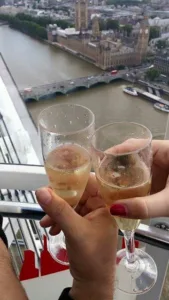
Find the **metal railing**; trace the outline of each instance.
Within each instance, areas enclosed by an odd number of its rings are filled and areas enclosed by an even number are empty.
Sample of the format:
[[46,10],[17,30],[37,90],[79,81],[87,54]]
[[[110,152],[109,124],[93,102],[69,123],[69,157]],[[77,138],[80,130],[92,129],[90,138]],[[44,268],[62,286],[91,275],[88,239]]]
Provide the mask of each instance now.
[[[4,218],[3,227],[7,235],[8,239],[9,247],[14,264],[15,269],[18,275],[23,262],[23,255],[25,249],[30,249],[34,251],[36,256],[38,260],[40,256],[40,251],[43,246],[42,236],[45,234],[48,236],[47,232],[40,227],[39,223],[35,220],[31,220],[15,218]],[[10,185],[12,182],[14,183],[17,176],[16,173],[20,170],[16,169],[18,170],[10,177],[9,173],[5,175],[3,172],[0,175],[0,181],[3,183],[0,187],[0,198],[1,202],[5,203],[7,201],[11,203],[13,202],[20,203],[36,203],[36,201],[33,190],[32,188],[24,189],[20,183],[20,186],[16,184]],[[6,123],[1,113],[0,114],[0,158],[1,168],[7,168],[13,164],[17,164],[18,168],[21,163],[23,158],[17,150],[16,146],[10,134]],[[24,176],[23,167],[22,169],[22,176]],[[20,178],[22,183],[21,176]],[[29,180],[29,178],[26,179]]]

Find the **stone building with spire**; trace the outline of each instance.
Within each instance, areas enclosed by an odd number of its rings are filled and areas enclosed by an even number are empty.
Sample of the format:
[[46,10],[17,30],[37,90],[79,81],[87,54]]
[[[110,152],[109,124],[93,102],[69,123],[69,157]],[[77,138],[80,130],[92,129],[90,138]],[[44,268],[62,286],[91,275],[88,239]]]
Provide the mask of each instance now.
[[75,25],[76,31],[83,31],[88,29],[88,0],[76,0],[75,9]]
[[101,38],[101,34],[99,24],[99,19],[97,15],[94,15],[92,19],[92,39],[95,41],[99,41]]
[[88,30],[88,0],[77,0],[75,4],[75,20],[76,28],[63,30],[57,28],[53,32],[52,25],[48,26],[48,40],[54,45],[58,46],[67,51],[72,52],[78,56],[88,60],[97,66],[104,70],[108,70],[116,67],[120,65],[129,66],[133,66],[141,64],[142,61],[146,55],[148,46],[149,36],[149,31],[150,27],[148,22],[148,18],[145,16],[141,22],[139,31],[138,36],[136,42],[129,44],[125,42],[125,39],[119,38],[116,36],[105,35],[100,31],[99,24],[99,20],[97,15],[94,15],[92,19],[92,30]]

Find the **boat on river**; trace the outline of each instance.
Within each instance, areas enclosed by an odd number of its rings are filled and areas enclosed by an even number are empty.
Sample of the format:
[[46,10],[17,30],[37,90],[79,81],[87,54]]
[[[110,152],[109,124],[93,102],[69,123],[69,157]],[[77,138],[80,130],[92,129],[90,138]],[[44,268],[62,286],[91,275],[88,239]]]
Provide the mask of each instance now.
[[123,87],[123,92],[124,92],[130,95],[134,96],[138,96],[138,95],[137,91],[133,88],[129,86],[128,86],[124,88]]
[[162,111],[165,112],[169,113],[169,106],[167,105],[162,104],[158,102],[154,104],[154,108]]

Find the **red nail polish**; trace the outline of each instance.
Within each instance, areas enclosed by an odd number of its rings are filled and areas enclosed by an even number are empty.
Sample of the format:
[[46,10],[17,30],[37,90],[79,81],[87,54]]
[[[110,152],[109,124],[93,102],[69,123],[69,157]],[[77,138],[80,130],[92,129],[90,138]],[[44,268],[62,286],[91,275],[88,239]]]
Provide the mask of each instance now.
[[110,209],[110,213],[115,216],[127,216],[127,210],[125,206],[121,204],[115,204],[113,205],[112,205]]

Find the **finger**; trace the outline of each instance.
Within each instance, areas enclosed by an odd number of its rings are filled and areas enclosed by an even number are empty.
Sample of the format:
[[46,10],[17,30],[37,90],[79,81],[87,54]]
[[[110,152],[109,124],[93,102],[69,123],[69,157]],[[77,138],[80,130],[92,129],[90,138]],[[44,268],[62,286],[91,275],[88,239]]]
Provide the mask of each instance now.
[[116,155],[123,154],[136,151],[145,147],[149,144],[150,140],[149,138],[141,139],[132,138],[128,139],[122,143],[114,146],[106,150],[106,153]]
[[94,211],[100,208],[106,207],[106,206],[102,198],[98,196],[94,197],[89,197],[87,201],[84,206],[82,206],[79,212],[80,215],[83,216],[87,215],[88,214],[93,211]]
[[154,140],[152,141],[153,159],[153,163],[161,168],[162,168],[168,172],[169,166],[169,150],[168,152],[169,146],[169,141],[167,140]]
[[50,227],[51,227],[49,232],[51,235],[55,235],[59,233],[61,230],[59,226],[57,225],[59,224],[54,223],[54,221],[47,215],[46,215],[41,219],[40,224],[41,226],[45,228]]
[[45,215],[40,221],[40,225],[45,228],[51,227],[54,223],[54,221],[47,215]]
[[50,235],[54,236],[60,233],[61,230],[57,224],[54,225],[50,228],[49,233]]
[[[95,175],[94,173],[90,173],[89,179],[87,185],[83,194],[77,206],[76,207],[75,211],[82,216],[83,216],[87,213],[88,213],[88,209],[87,211],[86,208],[84,208],[86,205],[86,203],[90,197],[95,197],[97,195],[98,191],[98,186]],[[86,210],[86,213],[85,212]]]
[[57,195],[51,190],[47,188],[42,188],[37,191],[36,190],[36,195],[38,202],[46,213],[48,215],[49,215],[54,222],[60,226],[61,230],[63,230],[65,234],[73,236],[71,235],[73,231],[75,235],[75,231],[79,228],[79,224],[82,224],[82,220],[84,221],[69,205],[69,204]]
[[122,200],[117,201],[112,205],[110,209],[110,213],[115,216],[119,216],[136,219],[144,219],[158,217],[168,217],[169,215],[169,203],[168,199],[169,193],[169,188],[166,188],[166,189],[158,193],[148,196]]
[[89,197],[92,197],[97,195],[98,191],[98,186],[96,178],[94,173],[90,173],[89,179],[84,192],[79,202],[78,206],[84,205]]

